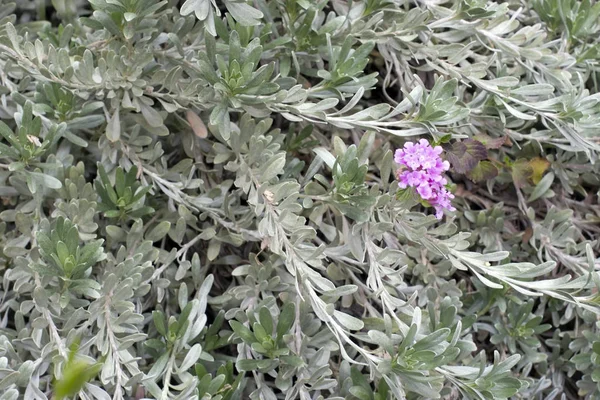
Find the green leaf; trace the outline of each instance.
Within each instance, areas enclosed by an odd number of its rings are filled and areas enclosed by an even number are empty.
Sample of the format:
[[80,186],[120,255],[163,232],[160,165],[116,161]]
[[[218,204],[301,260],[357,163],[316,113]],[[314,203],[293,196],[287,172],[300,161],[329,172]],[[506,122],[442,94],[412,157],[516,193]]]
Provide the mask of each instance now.
[[140,100],[140,105],[142,114],[147,123],[152,127],[159,127],[163,126],[163,120],[161,116],[157,110],[141,101]]
[[76,354],[79,347],[79,342],[77,339],[71,346],[69,357],[62,370],[60,378],[53,383],[53,392],[54,398],[61,400],[75,395],[83,388],[86,383],[90,381],[99,373],[102,368],[102,363],[92,363],[79,358],[80,357]]
[[293,303],[286,303],[283,307],[279,317],[276,332],[277,330],[277,337],[280,338],[285,334],[289,332],[293,325],[295,320],[296,315],[295,306]]
[[554,173],[548,173],[539,181],[532,192],[529,197],[528,202],[532,202],[538,199],[544,195],[550,188],[554,180]]
[[152,241],[152,242],[156,242],[164,238],[170,229],[171,225],[171,223],[167,221],[162,221],[157,225],[146,235],[146,239]]
[[230,119],[227,102],[223,101],[216,106],[214,108],[210,115],[210,124],[216,126],[217,126],[219,132],[224,139],[228,140],[230,136]]
[[263,16],[262,12],[247,4],[242,0],[224,0],[227,9],[231,14],[236,21],[245,26],[252,26],[259,25]]
[[273,330],[273,321],[272,316],[270,312],[267,307],[262,307],[259,312],[259,317],[260,323],[266,332],[269,336],[272,334]]
[[334,311],[334,316],[338,322],[349,330],[359,330],[364,327],[364,323],[359,319],[342,312]]
[[23,149],[22,148],[21,144],[18,142],[13,132],[4,122],[0,121],[0,134],[5,139],[14,147],[19,150]]
[[202,349],[201,344],[197,343],[191,347],[185,356],[185,357],[180,366],[180,371],[186,371],[189,369],[197,362],[201,355]]
[[43,173],[35,172],[29,172],[30,175],[35,178],[36,181],[40,183],[43,187],[46,187],[52,189],[59,189],[63,186],[62,185],[61,181],[60,181],[54,177]]
[[120,114],[118,106],[113,115],[108,122],[106,129],[106,135],[108,139],[112,142],[117,142],[120,138],[121,127],[120,124]]
[[152,312],[152,315],[154,323],[154,324],[157,330],[163,337],[167,337],[167,329],[166,320],[164,314],[160,311],[156,311],[156,310]]
[[240,371],[244,372],[245,371],[251,371],[258,370],[260,364],[259,360],[242,359],[236,362],[236,368]]
[[21,52],[18,35],[16,30],[13,24],[9,22],[8,22],[5,27],[6,32],[13,47],[17,52]]
[[531,120],[529,121],[537,120],[537,116],[527,114],[522,112],[511,106],[506,102],[498,97],[498,98],[503,105],[504,105],[507,110],[511,114],[515,117],[522,120]]
[[181,7],[180,11],[183,16],[191,14],[193,12],[198,19],[198,20],[202,21],[206,20],[212,7],[211,0],[186,0]]
[[207,257],[209,261],[214,261],[219,255],[221,248],[221,243],[219,240],[215,239],[210,239],[209,244],[207,252]]
[[246,327],[242,324],[237,321],[233,320],[229,321],[229,323],[232,328],[237,335],[245,342],[248,344],[251,344],[257,341],[253,333]]
[[260,177],[262,182],[268,182],[272,179],[281,174],[285,165],[286,159],[286,154],[282,152],[278,153],[272,157],[265,163],[261,167],[258,173]]
[[600,341],[595,341],[593,344],[593,350],[596,354],[600,355]]
[[304,365],[304,362],[302,358],[297,356],[291,355],[280,356],[280,360],[286,364],[287,364],[293,367],[300,367]]
[[372,394],[373,396],[373,392],[366,389],[360,386],[354,386],[349,389],[349,393],[351,394],[360,400],[371,400],[373,399]]

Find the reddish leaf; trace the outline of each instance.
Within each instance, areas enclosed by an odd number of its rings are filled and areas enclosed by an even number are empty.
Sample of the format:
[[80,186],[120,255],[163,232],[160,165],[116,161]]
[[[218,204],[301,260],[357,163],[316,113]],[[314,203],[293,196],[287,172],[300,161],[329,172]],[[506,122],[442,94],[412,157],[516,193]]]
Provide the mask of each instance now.
[[505,144],[507,143],[507,136],[497,137],[492,137],[485,134],[480,134],[475,136],[474,135],[474,139],[480,142],[488,149],[497,149],[501,147]]
[[447,146],[447,151],[446,156],[454,171],[458,173],[464,174],[475,168],[479,161],[485,160],[488,156],[487,150],[481,142],[473,139],[467,139],[460,142],[456,142],[451,146]]
[[472,170],[467,173],[467,177],[474,182],[486,181],[495,178],[498,174],[498,169],[490,161],[484,160],[478,163]]
[[519,187],[519,188],[523,187],[528,184],[529,179],[533,176],[533,169],[528,160],[524,159],[517,159],[512,166],[512,175],[515,186]]
[[532,237],[534,232],[532,228],[533,227],[527,227],[523,233],[522,239],[522,243],[528,243],[529,241]]
[[198,115],[192,110],[188,110],[186,113],[186,118],[192,129],[195,135],[200,138],[205,138],[209,135],[206,127],[204,123]]

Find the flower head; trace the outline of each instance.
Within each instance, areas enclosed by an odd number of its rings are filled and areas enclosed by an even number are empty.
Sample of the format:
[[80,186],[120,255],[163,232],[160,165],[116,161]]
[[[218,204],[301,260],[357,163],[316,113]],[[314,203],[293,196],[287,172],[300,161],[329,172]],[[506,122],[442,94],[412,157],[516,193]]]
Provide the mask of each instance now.
[[444,209],[454,211],[451,201],[454,197],[446,188],[447,180],[442,174],[450,168],[449,162],[441,159],[442,147],[438,146],[432,147],[427,140],[421,139],[418,143],[406,142],[404,148],[396,150],[394,160],[403,167],[398,172],[399,188],[414,187],[421,198],[428,201],[436,210],[436,217],[441,220]]

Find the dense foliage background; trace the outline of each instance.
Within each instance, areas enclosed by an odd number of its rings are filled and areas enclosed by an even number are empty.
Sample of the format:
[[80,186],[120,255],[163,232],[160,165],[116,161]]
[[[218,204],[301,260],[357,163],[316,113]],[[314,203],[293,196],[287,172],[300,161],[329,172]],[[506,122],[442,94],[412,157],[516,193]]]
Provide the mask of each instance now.
[[[0,0],[0,274],[0,399],[349,399],[600,399],[599,251],[600,127],[599,60],[600,3],[587,0],[346,0]],[[421,138],[443,147],[456,210],[439,219],[414,190],[398,188],[394,150]]]

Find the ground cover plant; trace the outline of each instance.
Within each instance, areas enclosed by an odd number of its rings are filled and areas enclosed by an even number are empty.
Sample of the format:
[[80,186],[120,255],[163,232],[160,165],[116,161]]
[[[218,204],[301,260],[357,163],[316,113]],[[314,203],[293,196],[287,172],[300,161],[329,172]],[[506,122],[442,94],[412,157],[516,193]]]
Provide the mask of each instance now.
[[265,399],[339,400],[430,399],[600,399],[599,190],[600,119],[599,66],[600,3],[588,0],[251,0],[0,0],[0,400],[35,399]]

